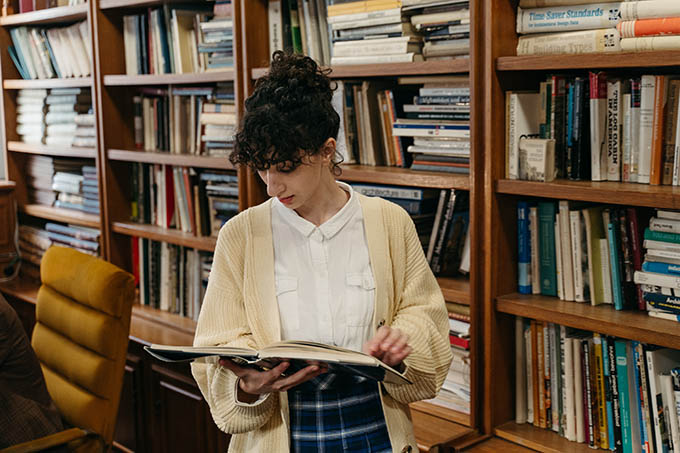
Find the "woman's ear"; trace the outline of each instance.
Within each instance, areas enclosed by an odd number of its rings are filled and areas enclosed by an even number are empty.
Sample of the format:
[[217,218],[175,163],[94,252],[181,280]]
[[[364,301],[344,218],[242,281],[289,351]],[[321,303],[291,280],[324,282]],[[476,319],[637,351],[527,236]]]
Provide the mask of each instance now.
[[335,155],[336,149],[336,144],[337,144],[335,139],[331,137],[327,139],[325,143],[322,146],[322,151],[321,153],[325,163],[331,163]]

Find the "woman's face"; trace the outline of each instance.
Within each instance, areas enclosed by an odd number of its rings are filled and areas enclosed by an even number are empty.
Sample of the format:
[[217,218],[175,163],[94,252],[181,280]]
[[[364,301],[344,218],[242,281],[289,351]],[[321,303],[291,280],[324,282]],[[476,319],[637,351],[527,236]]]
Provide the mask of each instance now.
[[264,171],[257,171],[267,187],[267,194],[271,197],[277,197],[282,204],[291,209],[296,209],[309,206],[309,202],[313,203],[319,195],[319,189],[324,172],[329,172],[329,160],[323,152],[312,156],[305,157],[298,167],[289,171],[284,168],[279,169],[275,165]]

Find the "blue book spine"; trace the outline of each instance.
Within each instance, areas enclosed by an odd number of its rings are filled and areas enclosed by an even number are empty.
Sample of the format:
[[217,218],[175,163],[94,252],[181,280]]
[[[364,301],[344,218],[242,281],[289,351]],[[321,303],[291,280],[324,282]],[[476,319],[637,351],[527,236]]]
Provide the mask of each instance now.
[[680,275],[680,265],[671,264],[667,263],[655,262],[649,262],[645,261],[642,266],[642,270],[647,272],[668,274],[671,275]]
[[608,444],[610,450],[614,451],[616,447],[615,444],[613,408],[613,397],[611,387],[611,380],[608,353],[608,342],[612,341],[612,340],[603,335],[601,336],[602,350],[602,367],[604,376],[605,390],[605,400],[607,421],[608,433]]
[[653,293],[649,293],[645,292],[643,295],[643,299],[651,306],[658,309],[670,312],[676,314],[680,314],[680,298],[672,296],[668,296],[663,294]]
[[607,225],[608,231],[608,238],[610,254],[610,259],[613,296],[614,298],[614,305],[616,310],[622,310],[624,301],[623,302],[620,270],[620,265],[618,251],[619,244],[616,227],[612,222]]
[[[641,358],[638,351],[639,343],[638,341],[632,341],[632,347],[634,363],[629,365],[633,367],[635,379],[635,389],[641,389],[641,382],[640,369],[638,365],[642,363]],[[631,410],[635,406],[637,407],[640,425],[640,429],[641,433],[640,437],[642,450],[645,451],[645,446],[649,440],[647,437],[646,421],[643,416],[641,404],[637,404],[633,405],[631,402]],[[639,397],[639,394],[634,396]]]
[[630,410],[630,403],[628,387],[628,367],[626,351],[626,342],[623,340],[615,340],[616,360],[616,365],[618,381],[618,385],[620,404],[621,426],[623,449],[623,453],[633,453]]
[[518,292],[521,294],[531,294],[532,290],[531,277],[531,244],[529,228],[529,215],[530,209],[529,202],[521,201],[517,203],[518,226]]

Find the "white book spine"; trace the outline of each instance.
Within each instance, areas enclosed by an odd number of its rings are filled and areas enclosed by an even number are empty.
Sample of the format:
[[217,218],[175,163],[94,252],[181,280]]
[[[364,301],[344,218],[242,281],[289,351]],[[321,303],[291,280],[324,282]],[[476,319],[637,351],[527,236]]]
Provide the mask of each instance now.
[[533,424],[534,420],[533,403],[533,385],[534,385],[532,377],[532,344],[531,329],[530,327],[524,330],[525,344],[525,377],[526,389],[527,423]]
[[646,1],[638,1],[622,3],[620,7],[621,20],[626,21],[630,21],[640,19],[655,18],[676,17],[680,16],[680,4],[675,0],[648,0]]
[[671,442],[670,450],[674,452],[680,452],[680,430],[678,420],[676,395],[675,394],[673,386],[673,379],[669,374],[664,374],[659,377],[661,388],[662,395],[664,415],[666,423],[667,429],[670,429],[670,434],[669,438]]
[[613,304],[613,296],[612,287],[611,270],[609,248],[608,241],[605,237],[599,240],[600,245],[601,267],[600,272],[602,273],[603,291],[604,294],[603,301],[605,303]]
[[654,51],[671,50],[680,50],[680,36],[644,36],[646,37],[624,38],[620,40],[621,51],[632,52]]
[[[520,0],[519,6],[523,8],[535,8],[546,7],[559,6],[580,5],[585,4],[584,0]],[[600,3],[613,2],[617,2],[621,0],[600,0],[599,4]]]
[[560,357],[558,357],[559,347],[559,339],[560,335],[558,326],[550,322],[549,327],[550,364],[551,388],[551,419],[547,422],[552,425],[552,430],[559,433],[560,427],[560,422],[559,409],[561,397],[558,383],[561,377],[560,371],[559,373]]
[[331,65],[337,65],[362,64],[397,63],[400,63],[417,61],[422,60],[422,56],[416,54],[412,52],[402,54],[382,55],[355,56],[349,57],[339,57],[333,56],[331,59]]
[[632,157],[631,142],[632,138],[631,121],[631,93],[627,93],[622,95],[622,143],[621,141],[622,149],[622,182],[631,182]]
[[621,181],[621,108],[621,80],[607,81],[607,181]]
[[571,239],[572,247],[572,256],[574,280],[574,300],[578,302],[583,302],[587,300],[585,292],[587,290],[587,286],[584,282],[584,275],[582,265],[583,261],[581,229],[581,218],[580,211],[574,210],[569,212],[570,220]]
[[281,0],[269,0],[268,5],[269,44],[269,55],[273,54],[276,50],[283,50],[283,40],[281,2]]
[[652,131],[654,112],[654,104],[656,80],[655,76],[651,75],[644,75],[641,79],[640,119],[639,138],[639,155],[638,178],[637,182],[649,184],[650,176],[652,145]]
[[538,226],[537,207],[530,207],[529,220],[531,244],[531,267],[532,289],[532,294],[540,294],[541,291],[540,286],[540,271],[538,249]]
[[563,260],[564,250],[562,250],[562,242],[560,233],[561,229],[561,223],[560,219],[562,214],[558,212],[556,215],[556,220],[554,226],[556,265],[557,294],[557,295],[560,300],[565,300],[565,284],[563,266],[564,268]]
[[648,255],[652,255],[659,258],[664,258],[671,259],[680,260],[680,251],[662,250],[648,250]]
[[631,137],[631,159],[630,182],[638,182],[640,161],[640,105],[639,100],[640,93],[638,89],[636,96],[631,95],[630,115],[631,115],[630,133]]
[[525,372],[525,363],[526,359],[525,355],[526,349],[524,345],[524,323],[523,318],[519,316],[515,318],[515,351],[516,355],[515,376],[515,422],[519,424],[525,423],[527,418],[527,413],[526,382],[527,376]]
[[655,217],[650,219],[649,229],[653,231],[675,233],[680,233],[680,221],[668,219],[663,219]]
[[374,43],[369,40],[364,42],[350,46],[343,45],[345,46],[334,45],[333,50],[333,57],[351,57],[360,56],[383,55],[405,54],[415,46],[408,43],[408,41],[404,42],[382,43]]
[[517,47],[517,56],[538,55],[581,54],[621,51],[619,33],[615,28],[555,33],[551,33],[536,35],[525,35],[519,37]]
[[[603,89],[601,94],[599,88],[591,87],[590,110],[590,126],[591,148],[591,179],[594,181],[602,181],[607,179],[607,133],[607,107],[606,90]],[[593,97],[593,91],[597,92],[597,97]],[[592,77],[590,83],[595,83]]]
[[564,362],[565,366],[563,387],[564,401],[563,405],[564,409],[565,433],[565,437],[570,441],[576,441],[576,435],[575,394],[574,387],[574,352],[572,339],[566,336],[566,327],[561,326],[561,335],[563,336],[564,350]]
[[593,4],[526,9],[518,8],[516,33],[541,33],[596,29],[611,28],[617,25],[620,19],[619,11],[620,3],[597,3]]
[[[673,168],[672,185],[680,185],[680,95],[677,101],[679,106],[678,114],[676,119],[675,132],[675,142],[674,153]],[[680,449],[680,445],[678,448]]]
[[680,289],[680,277],[670,275],[653,273],[649,273],[640,271],[636,271],[634,275],[634,282],[637,284],[645,284],[664,287],[674,289]]
[[575,301],[575,276],[573,271],[574,267],[574,258],[572,242],[571,220],[570,217],[569,202],[562,199],[559,203],[559,235],[556,234],[556,245],[561,243],[561,269],[563,277],[564,300]]

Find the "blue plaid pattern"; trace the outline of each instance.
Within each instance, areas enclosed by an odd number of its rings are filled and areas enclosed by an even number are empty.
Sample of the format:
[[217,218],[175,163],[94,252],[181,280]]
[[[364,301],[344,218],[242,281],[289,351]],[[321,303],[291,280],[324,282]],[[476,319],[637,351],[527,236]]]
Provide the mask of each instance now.
[[356,452],[369,453],[386,453],[392,451],[383,412],[377,383],[360,377],[339,375],[331,373],[327,373],[296,387],[288,392],[291,428],[291,452],[298,453]]

